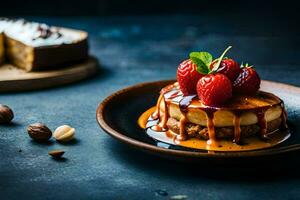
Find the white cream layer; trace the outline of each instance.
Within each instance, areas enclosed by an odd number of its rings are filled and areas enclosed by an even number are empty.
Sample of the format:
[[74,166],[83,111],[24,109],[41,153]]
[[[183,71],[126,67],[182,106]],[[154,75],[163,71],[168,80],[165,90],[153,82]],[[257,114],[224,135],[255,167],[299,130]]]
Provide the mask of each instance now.
[[[48,46],[74,43],[82,39],[82,33],[75,31],[71,31],[67,29],[62,29],[35,22],[28,22],[22,19],[16,20],[0,19],[0,33],[2,32],[6,35],[11,38],[19,41],[29,46],[35,47]],[[49,30],[53,33],[45,38],[40,37],[42,33],[39,29],[39,26],[45,30]]]

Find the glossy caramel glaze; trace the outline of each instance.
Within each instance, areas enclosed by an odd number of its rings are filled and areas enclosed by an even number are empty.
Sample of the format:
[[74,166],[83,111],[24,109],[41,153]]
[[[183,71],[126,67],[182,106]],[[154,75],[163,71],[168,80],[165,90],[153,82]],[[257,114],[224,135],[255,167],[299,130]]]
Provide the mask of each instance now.
[[[178,82],[165,87],[161,91],[155,110],[152,107],[151,113],[151,117],[148,110],[148,120],[144,120],[142,124],[139,119],[140,126],[149,129],[145,124],[152,124],[151,131],[164,132],[166,136],[175,138],[175,144],[181,143],[190,144],[189,140],[194,142],[200,139],[192,138],[188,138],[188,136],[185,132],[185,126],[188,121],[187,114],[189,109],[199,109],[205,112],[207,120],[206,125],[208,132],[209,139],[206,141],[200,141],[206,143],[205,149],[215,149],[225,142],[216,140],[214,118],[215,111],[227,110],[234,114],[233,123],[234,137],[232,143],[238,146],[242,146],[241,137],[241,122],[240,118],[243,113],[248,112],[256,113],[257,119],[257,124],[259,127],[261,139],[259,143],[270,143],[270,133],[267,133],[267,122],[265,116],[266,111],[270,108],[276,106],[281,106],[282,110],[281,118],[282,120],[282,127],[286,129],[287,127],[286,122],[287,116],[284,107],[283,101],[273,94],[261,91],[255,96],[235,96],[223,105],[219,107],[213,107],[204,105],[198,98],[196,95],[187,96],[183,96],[178,86]],[[179,120],[179,134],[174,133],[168,129],[167,124],[169,113],[168,108],[172,104],[176,104],[180,107],[181,116]],[[263,149],[269,145],[266,144],[258,147],[264,146]],[[277,144],[273,140],[272,144]],[[254,148],[252,143],[251,147]],[[236,150],[238,148],[232,148]],[[282,138],[278,140],[281,141]]]
[[156,109],[156,107],[152,107],[142,114],[138,119],[138,123],[141,128],[145,129],[147,135],[158,141],[174,145],[195,149],[209,150],[210,153],[213,153],[215,151],[245,151],[262,149],[271,147],[281,143],[289,138],[290,134],[287,129],[283,130],[278,130],[268,134],[268,140],[262,140],[258,137],[254,137],[244,138],[242,142],[237,143],[227,140],[215,141],[214,145],[208,144],[208,141],[197,139],[199,138],[190,138],[187,140],[179,140],[178,135],[170,130],[164,131],[158,131],[154,128],[159,124],[159,119],[154,119],[150,116]]

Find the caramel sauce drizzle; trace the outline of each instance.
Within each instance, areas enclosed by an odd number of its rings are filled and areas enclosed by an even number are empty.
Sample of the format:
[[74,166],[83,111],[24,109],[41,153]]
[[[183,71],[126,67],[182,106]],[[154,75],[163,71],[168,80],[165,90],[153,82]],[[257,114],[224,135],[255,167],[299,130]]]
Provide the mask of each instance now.
[[233,142],[237,144],[240,144],[241,136],[240,118],[240,113],[238,112],[237,111],[234,115],[234,137]]
[[[156,105],[156,109],[152,115],[151,114],[152,119],[159,119],[159,121],[158,125],[153,126],[152,129],[155,131],[162,131],[167,129],[167,125],[168,115],[168,104],[166,100],[166,99],[173,98],[179,95],[179,91],[177,90],[173,90],[176,86],[174,83],[173,85],[169,85],[164,88],[161,90],[159,98]],[[163,101],[163,110],[160,109],[160,106]],[[173,92],[166,97],[165,96],[166,94],[171,92]],[[160,112],[163,111],[163,114]]]
[[176,138],[176,139],[181,140],[185,140],[187,139],[187,135],[185,131],[185,125],[187,122],[187,118],[186,116],[188,111],[188,107],[192,101],[196,96],[197,95],[191,95],[189,96],[184,96],[179,102],[179,107],[182,115],[181,116],[179,128],[180,128],[180,133]]
[[[152,129],[156,131],[162,131],[167,129],[167,126],[166,126],[168,118],[168,109],[167,104],[165,98],[163,94],[161,94],[158,101],[156,110],[155,111],[152,115],[152,118],[155,119],[159,119],[159,121],[158,125],[153,126]],[[160,109],[160,106],[163,101],[163,110]],[[163,111],[163,114],[160,112]]]
[[167,104],[165,98],[166,97],[161,98],[163,99],[163,109],[164,113],[162,118],[159,124],[159,126],[163,129],[167,129],[167,126],[166,126],[168,118],[168,109]]
[[161,94],[158,99],[156,106],[156,110],[154,112],[151,116],[153,119],[158,119],[160,116],[160,107],[161,101],[163,97],[163,95]]
[[[192,101],[196,96],[196,95],[183,96],[176,83],[167,86],[161,90],[159,98],[156,105],[156,109],[151,116],[153,120],[159,120],[159,123],[151,128],[155,131],[163,131],[165,130],[168,136],[176,135],[175,139],[182,141],[188,139],[188,136],[185,131],[186,123],[188,122],[187,117],[188,108]],[[168,105],[172,100],[179,103],[179,107],[181,112],[181,117],[179,121],[179,134],[172,133],[167,130],[167,122],[169,114],[168,111]],[[207,119],[207,125],[209,140],[207,141],[208,149],[210,145],[216,146],[218,145],[215,131],[214,120],[214,113],[219,109],[212,107],[199,108],[206,113]],[[257,123],[260,129],[260,135],[263,140],[267,139],[267,122],[265,116],[266,112],[272,105],[262,107],[253,109],[253,110],[257,117],[258,122]],[[232,110],[234,114],[234,134],[233,143],[241,144],[241,133],[240,118],[242,113],[238,111]],[[284,108],[283,102],[280,98],[280,102],[282,109],[283,107],[281,116],[282,122],[282,126],[287,129],[286,119],[287,121],[287,114]],[[163,109],[160,108],[163,101]]]
[[207,124],[209,139],[207,142],[208,148],[209,150],[209,146],[214,146],[215,148],[218,144],[217,143],[215,132],[215,128],[213,120],[214,118],[214,114],[217,110],[218,109],[211,108],[207,108],[205,109],[201,109],[206,113],[207,117]]
[[255,111],[257,118],[258,122],[257,123],[260,129],[260,135],[263,140],[265,139],[269,139],[267,137],[267,122],[265,117],[265,113],[267,109],[267,107],[262,107],[264,108],[260,108]]
[[180,123],[179,128],[180,129],[179,132],[180,134],[176,136],[176,139],[180,141],[182,140],[186,140],[187,139],[187,135],[185,131],[185,125],[187,121],[185,113],[181,116],[179,123]]

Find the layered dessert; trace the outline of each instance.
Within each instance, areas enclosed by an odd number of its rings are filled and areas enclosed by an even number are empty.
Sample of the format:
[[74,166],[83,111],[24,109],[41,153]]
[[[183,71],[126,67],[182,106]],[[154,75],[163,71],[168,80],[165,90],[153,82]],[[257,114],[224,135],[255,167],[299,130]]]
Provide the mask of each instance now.
[[22,19],[18,20],[2,19],[0,21],[0,30],[2,39],[4,43],[4,50],[8,61],[18,67],[26,70],[27,71],[35,71],[49,69],[62,66],[73,62],[77,62],[86,59],[88,56],[88,52],[87,33],[83,31],[49,26],[45,24],[33,22],[29,22]]
[[157,140],[186,147],[221,151],[248,150],[258,149],[273,146],[287,139],[289,135],[286,122],[287,118],[283,101],[278,97],[271,93],[259,90],[261,81],[259,76],[254,67],[247,64],[243,65],[239,65],[236,61],[230,58],[224,57],[226,52],[232,47],[228,47],[219,58],[213,60],[211,55],[207,52],[194,52],[190,54],[190,59],[183,61],[179,66],[177,72],[177,82],[162,88],[156,106],[150,109],[142,115],[140,123],[150,136]]

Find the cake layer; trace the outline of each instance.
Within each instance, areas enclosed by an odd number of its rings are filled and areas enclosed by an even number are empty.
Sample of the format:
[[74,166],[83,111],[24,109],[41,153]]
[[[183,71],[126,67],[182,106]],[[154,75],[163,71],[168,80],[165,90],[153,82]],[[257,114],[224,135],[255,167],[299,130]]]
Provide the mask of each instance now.
[[[234,126],[235,111],[227,110],[217,110],[214,114],[213,122],[215,127],[223,127]],[[206,112],[200,109],[194,108],[189,108],[187,113],[186,115],[187,121],[196,124],[203,126],[207,126],[207,116]],[[240,125],[243,126],[248,125],[252,125],[258,123],[258,118],[255,112],[254,111],[238,110],[242,112],[240,116]],[[278,106],[271,107],[266,110],[265,114],[265,118],[267,122],[269,122],[280,117],[282,113],[282,109],[280,105],[276,105]],[[182,117],[182,114],[178,105],[179,104],[171,103],[169,107],[168,108],[170,117],[174,118],[178,120]]]
[[[193,138],[195,137],[201,139],[207,140],[209,139],[209,135],[208,130],[206,126],[201,126],[197,124],[189,123],[188,122],[185,126],[185,132],[188,136],[188,138]],[[216,127],[215,130],[215,134],[217,139],[234,139],[234,128],[233,126],[230,126],[226,127]],[[250,125],[244,125],[240,127],[241,129],[241,138],[244,138],[252,136],[258,135],[260,128],[257,124],[254,124]],[[175,133],[176,134],[180,134],[180,122],[177,120],[173,118],[169,118],[167,122],[168,129]],[[281,118],[277,118],[267,123],[267,132],[270,133],[279,129],[282,121]]]

